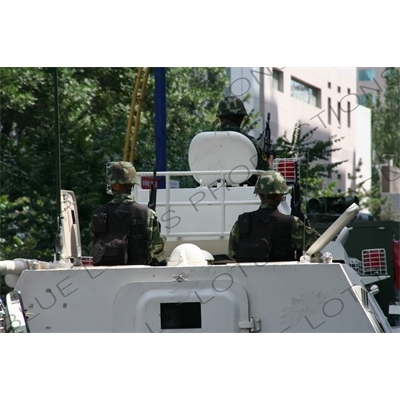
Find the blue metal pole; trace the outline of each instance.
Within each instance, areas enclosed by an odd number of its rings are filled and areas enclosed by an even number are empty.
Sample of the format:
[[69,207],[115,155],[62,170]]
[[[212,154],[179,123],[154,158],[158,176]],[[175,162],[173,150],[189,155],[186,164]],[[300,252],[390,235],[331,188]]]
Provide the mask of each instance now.
[[57,230],[56,241],[55,261],[60,261],[61,257],[61,227],[62,226],[61,215],[62,211],[61,206],[61,167],[60,144],[59,107],[58,84],[58,70],[56,66],[54,69],[53,81],[54,89],[54,106],[55,128],[55,161],[56,183],[56,203],[57,211],[56,209]]
[[[155,70],[155,126],[156,148],[156,165],[157,171],[167,171],[167,143],[166,120],[166,67],[157,67]],[[165,188],[165,178],[163,177],[158,182],[158,188]]]

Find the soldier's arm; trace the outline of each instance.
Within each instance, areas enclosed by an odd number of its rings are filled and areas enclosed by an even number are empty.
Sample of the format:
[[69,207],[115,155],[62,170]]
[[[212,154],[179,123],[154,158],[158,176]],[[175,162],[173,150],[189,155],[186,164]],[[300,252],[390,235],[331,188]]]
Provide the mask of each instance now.
[[94,235],[94,228],[93,219],[92,219],[89,226],[90,238],[93,239]]
[[233,226],[230,233],[228,248],[228,254],[231,258],[235,258],[236,248],[236,244],[238,236],[238,226],[237,221],[236,221]]
[[292,231],[292,243],[298,250],[300,249],[305,251],[320,237],[319,233],[309,226],[304,224],[298,217],[294,217],[294,221]]
[[273,165],[273,164],[275,157],[273,154],[271,154],[268,159],[268,164],[269,168],[267,169],[272,169]]
[[161,235],[161,227],[158,221],[156,214],[153,210],[149,209],[148,212],[147,230],[149,239],[149,253],[152,258],[157,258],[161,256],[164,250],[165,246],[166,239],[165,235]]

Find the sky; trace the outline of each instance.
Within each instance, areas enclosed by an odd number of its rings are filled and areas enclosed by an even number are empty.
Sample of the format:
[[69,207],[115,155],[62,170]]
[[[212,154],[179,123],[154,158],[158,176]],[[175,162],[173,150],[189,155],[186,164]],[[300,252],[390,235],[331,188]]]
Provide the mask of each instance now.
[[365,10],[358,3],[338,0],[332,5],[309,0],[298,3],[264,3],[249,0],[245,3],[219,2],[206,0],[198,3],[190,3],[173,0],[166,2],[155,0],[151,2],[98,1],[94,3],[86,0],[54,1],[47,0],[33,1],[22,0],[15,2],[2,2],[0,32],[2,52],[0,58],[0,66],[137,66],[141,65],[158,66],[239,66],[262,65],[322,66],[335,65],[372,65],[377,62],[381,65],[392,65],[398,53],[387,50],[397,48],[397,13],[387,13],[386,0],[381,1],[378,7],[369,7]]

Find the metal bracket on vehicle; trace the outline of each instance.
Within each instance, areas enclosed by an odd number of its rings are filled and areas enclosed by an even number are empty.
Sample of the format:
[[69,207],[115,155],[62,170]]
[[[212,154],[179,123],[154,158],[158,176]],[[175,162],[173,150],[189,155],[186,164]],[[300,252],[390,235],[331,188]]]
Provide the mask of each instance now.
[[239,323],[239,327],[242,329],[250,329],[250,332],[259,332],[261,329],[261,325],[260,318],[257,318],[251,317],[249,321],[240,321]]
[[398,303],[397,303],[393,305],[389,305],[389,314],[394,315],[400,315],[400,304]]

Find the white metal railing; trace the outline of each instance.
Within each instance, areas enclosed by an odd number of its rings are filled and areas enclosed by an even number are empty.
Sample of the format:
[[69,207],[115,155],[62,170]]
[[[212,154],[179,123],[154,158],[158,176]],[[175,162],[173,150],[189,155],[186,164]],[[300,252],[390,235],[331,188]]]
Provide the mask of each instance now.
[[384,248],[378,249],[366,249],[362,251],[362,264],[360,268],[360,275],[383,275],[387,274],[386,252]]
[[361,266],[362,268],[362,263],[359,259],[350,257],[349,259],[349,263],[352,268],[359,274],[360,272]]
[[[223,170],[215,171],[217,170],[209,171],[211,170],[203,171],[164,171],[156,172],[156,176],[166,176],[166,187],[170,180],[171,176],[185,176],[206,175],[219,175],[221,180],[226,180],[225,176],[234,174],[234,175],[247,173],[248,177],[245,180],[249,179],[251,175],[257,175],[262,173],[266,171],[261,170],[257,170],[245,168],[244,170],[235,169],[231,170]],[[137,176],[153,176],[154,172],[137,172]]]
[[[222,190],[220,200],[213,194],[214,200],[202,203],[196,203],[196,207],[213,206],[220,206],[220,230],[217,232],[197,232],[171,233],[171,229],[167,226],[165,228],[167,236],[172,237],[192,236],[196,237],[213,236],[219,236],[224,237],[229,236],[229,232],[225,232],[226,216],[226,206],[234,205],[251,204],[259,205],[259,200],[248,200],[244,201],[238,200],[226,200],[226,191],[235,186],[226,186],[227,176],[242,174],[246,173],[248,175],[245,180],[249,179],[251,175],[259,175],[265,171],[260,170],[237,170],[203,171],[161,171],[156,173],[156,177],[165,177],[165,201],[157,201],[157,207],[162,206],[166,207],[166,213],[170,213],[172,207],[193,206],[193,202],[189,201],[171,201],[171,190],[181,190],[179,189],[171,188],[171,177],[206,175],[216,175],[220,177],[215,180],[215,186],[210,185],[206,186],[200,182],[199,186],[191,189],[203,190],[208,188],[211,194],[218,190]],[[138,177],[149,176],[153,176],[154,172],[137,172]],[[138,195],[136,186],[134,189],[134,195]]]
[[[261,170],[251,169],[244,165],[240,165],[230,170],[166,171],[160,171],[156,172],[156,178],[165,177],[165,187],[162,199],[158,198],[157,204],[157,208],[162,207],[167,215],[170,215],[172,208],[178,208],[195,207],[197,212],[197,207],[219,207],[220,211],[217,213],[219,220],[219,228],[212,231],[205,231],[185,230],[181,232],[171,231],[173,229],[168,224],[162,228],[167,237],[178,238],[186,236],[202,238],[207,237],[219,237],[224,238],[229,237],[230,232],[226,231],[227,217],[228,214],[227,207],[244,205],[243,213],[247,210],[251,211],[254,204],[254,210],[260,203],[258,198],[251,199],[244,197],[239,200],[233,199],[229,199],[229,191],[233,188],[237,188],[252,176],[261,174],[266,171]],[[199,186],[186,189],[199,191],[208,189],[212,197],[204,195],[203,200],[201,200],[194,205],[193,201],[176,201],[176,198],[171,200],[171,190],[187,190],[182,188],[180,189],[171,188],[171,177],[183,177],[191,176],[198,182]],[[290,189],[291,184],[300,177],[298,158],[278,158],[274,160],[272,169],[281,173],[286,179],[287,183]],[[205,185],[202,183],[201,176],[211,176],[215,177],[213,184]],[[154,171],[138,172],[138,177],[154,177]],[[241,183],[229,185],[230,182],[235,182],[235,176],[242,175],[238,180]],[[139,189],[135,184],[133,194],[137,197]],[[147,188],[140,190],[148,192]],[[216,215],[211,212],[210,216]],[[209,200],[204,200],[207,196]]]
[[274,160],[272,169],[282,174],[285,178],[287,184],[295,182],[300,180],[300,168],[298,158],[276,158]]

